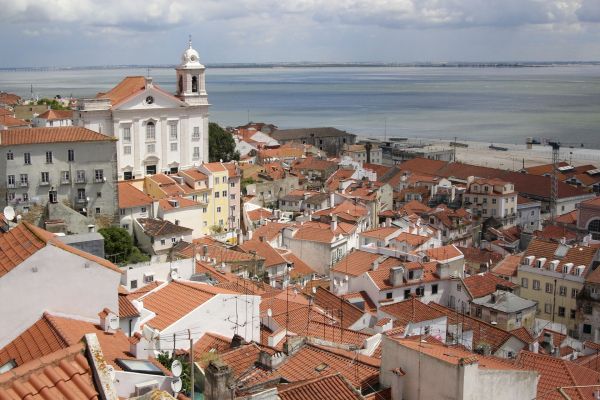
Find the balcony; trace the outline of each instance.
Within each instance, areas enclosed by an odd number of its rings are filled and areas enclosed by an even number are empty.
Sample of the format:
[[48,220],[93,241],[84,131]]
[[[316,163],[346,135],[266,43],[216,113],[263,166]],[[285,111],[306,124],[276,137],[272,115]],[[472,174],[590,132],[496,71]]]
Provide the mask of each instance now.
[[50,184],[50,182],[48,181],[45,182],[41,181],[40,180],[39,186],[49,186]]
[[88,202],[87,198],[77,198],[76,201],[77,204],[87,204]]
[[71,183],[70,179],[61,179],[60,184],[63,185],[69,185]]
[[7,188],[16,188],[16,184],[14,183],[7,183]]
[[86,182],[86,178],[84,177],[78,177],[75,179],[75,183],[78,184],[85,184]]
[[23,182],[20,182],[19,186],[22,188],[26,188],[30,186],[29,185],[27,181]]
[[103,178],[95,178],[94,181],[96,183],[104,183],[106,182],[106,178],[102,177]]

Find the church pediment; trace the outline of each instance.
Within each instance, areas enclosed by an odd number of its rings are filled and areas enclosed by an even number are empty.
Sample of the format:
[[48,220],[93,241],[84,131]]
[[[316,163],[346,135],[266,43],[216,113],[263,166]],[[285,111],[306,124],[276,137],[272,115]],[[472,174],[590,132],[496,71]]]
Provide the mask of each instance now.
[[139,91],[121,102],[113,106],[113,110],[147,110],[152,109],[179,108],[186,104],[173,95],[154,85]]

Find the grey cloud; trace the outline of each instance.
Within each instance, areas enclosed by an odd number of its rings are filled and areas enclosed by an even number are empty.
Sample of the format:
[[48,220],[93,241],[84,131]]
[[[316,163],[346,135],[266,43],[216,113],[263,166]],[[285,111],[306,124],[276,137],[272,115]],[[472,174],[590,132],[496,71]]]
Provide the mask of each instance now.
[[596,0],[583,0],[581,6],[576,13],[580,21],[585,22],[594,22],[592,23],[600,22],[600,1]]

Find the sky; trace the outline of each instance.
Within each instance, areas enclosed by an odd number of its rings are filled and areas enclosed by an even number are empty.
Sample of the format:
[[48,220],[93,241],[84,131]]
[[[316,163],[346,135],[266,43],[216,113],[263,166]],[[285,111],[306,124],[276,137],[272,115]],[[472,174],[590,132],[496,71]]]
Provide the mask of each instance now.
[[600,60],[600,0],[205,0],[0,0],[0,67],[85,66],[134,64],[177,64],[190,34],[203,63],[326,62],[432,62],[455,61],[579,61]]

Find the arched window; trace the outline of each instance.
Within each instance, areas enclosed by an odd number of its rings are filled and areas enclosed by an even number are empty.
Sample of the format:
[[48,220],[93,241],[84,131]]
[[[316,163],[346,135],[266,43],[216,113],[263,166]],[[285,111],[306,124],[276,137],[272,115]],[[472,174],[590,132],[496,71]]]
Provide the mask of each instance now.
[[178,84],[178,91],[180,94],[183,93],[183,78],[180,74]]
[[153,121],[149,121],[146,125],[146,140],[155,140],[155,124]]
[[197,93],[198,91],[198,80],[196,76],[193,76],[192,79],[192,92]]
[[592,238],[595,240],[599,240],[600,238],[600,219],[598,219],[591,221],[588,225],[588,232],[592,234]]

